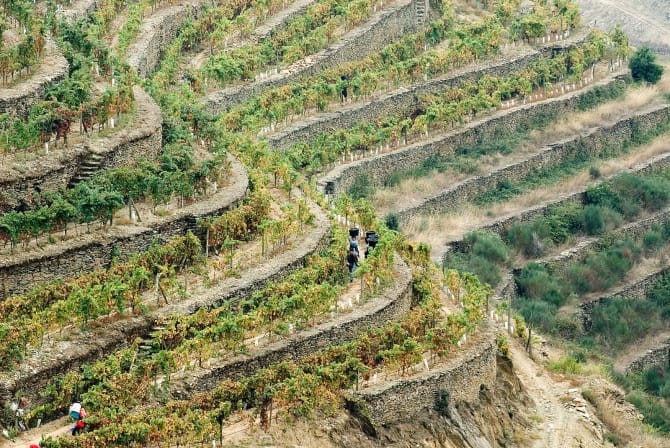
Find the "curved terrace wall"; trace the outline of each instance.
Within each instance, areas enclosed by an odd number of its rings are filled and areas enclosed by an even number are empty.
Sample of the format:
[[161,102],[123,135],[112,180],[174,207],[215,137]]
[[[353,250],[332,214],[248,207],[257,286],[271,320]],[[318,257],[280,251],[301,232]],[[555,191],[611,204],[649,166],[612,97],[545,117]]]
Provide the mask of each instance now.
[[368,158],[337,166],[317,181],[323,190],[326,184],[332,186],[332,193],[336,195],[347,192],[358,177],[365,176],[371,185],[380,186],[390,175],[399,170],[408,170],[419,166],[429,157],[436,155],[445,156],[452,155],[457,147],[472,146],[483,140],[493,138],[497,132],[512,132],[522,123],[528,123],[541,116],[551,114],[557,115],[574,111],[580,99],[593,88],[599,86],[607,86],[620,81],[618,76],[613,75],[608,79],[595,83],[591,87],[562,96],[556,99],[549,99],[508,110],[501,110],[483,119],[471,122],[458,129],[400,149]]
[[244,85],[228,87],[218,92],[209,95],[204,101],[206,106],[210,113],[217,114],[235,105],[246,101],[256,94],[268,89],[277,87],[291,83],[302,77],[314,75],[329,67],[355,60],[360,59],[409,33],[415,32],[417,28],[414,12],[414,0],[400,0],[374,15],[370,21],[343,36],[341,40],[316,54],[307,58],[280,72],[263,79],[256,78],[253,82]]
[[648,369],[655,367],[670,368],[670,339],[655,347],[647,350],[643,355],[636,359],[627,366],[624,373],[633,373],[642,372]]
[[[319,114],[277,133],[267,136],[270,146],[276,150],[284,150],[296,143],[313,140],[319,133],[339,128],[347,128],[359,122],[376,120],[380,117],[389,116],[405,112],[415,106],[419,96],[437,94],[447,89],[455,88],[469,81],[474,81],[483,76],[490,75],[499,77],[511,74],[544,57],[549,57],[553,51],[563,51],[563,47],[554,48],[558,41],[553,44],[546,44],[536,49],[525,49],[513,57],[502,56],[477,64],[475,69],[471,66],[465,67],[443,76],[386,93],[368,101],[359,102],[348,107],[342,107],[333,112]],[[589,33],[581,32],[564,41],[568,48],[585,40]]]
[[592,323],[592,314],[595,307],[603,304],[612,299],[640,300],[644,300],[651,292],[658,281],[670,272],[670,266],[665,266],[635,281],[631,282],[616,289],[608,294],[579,304],[579,315],[583,328],[587,331],[591,329]]
[[50,62],[48,64],[40,62],[35,72],[27,79],[12,87],[6,88],[0,88],[0,114],[7,113],[14,113],[19,116],[23,117],[27,117],[32,106],[41,101],[49,85],[62,81],[68,72],[69,64],[55,44],[49,37],[46,42],[45,55],[42,59]]
[[133,88],[136,107],[134,122],[106,137],[95,137],[67,148],[54,150],[50,154],[41,156],[33,161],[20,163],[11,169],[5,169],[0,177],[0,189],[15,200],[24,200],[30,203],[37,188],[41,192],[61,190],[66,187],[79,171],[88,154],[93,152],[104,156],[101,165],[107,168],[122,166],[142,158],[154,158],[160,153],[162,142],[162,114],[160,108],[144,90],[137,86]]
[[605,148],[607,144],[621,145],[632,138],[635,132],[645,132],[666,121],[670,116],[670,105],[664,104],[656,106],[652,106],[639,113],[621,120],[612,125],[591,129],[588,134],[570,138],[543,148],[536,154],[518,163],[512,164],[485,175],[473,177],[459,183],[453,187],[423,200],[420,204],[402,209],[397,211],[400,221],[404,222],[416,216],[430,214],[438,214],[456,209],[485,191],[494,190],[501,180],[520,180],[533,171],[554,165],[577,151],[581,152],[586,151],[596,154]]
[[446,391],[448,394],[450,407],[454,402],[478,403],[481,388],[494,389],[496,379],[496,356],[497,352],[496,333],[493,328],[485,326],[477,341],[462,352],[457,352],[454,358],[447,361],[445,365],[418,374],[408,378],[379,382],[352,395],[350,406],[354,408],[358,416],[365,419],[374,428],[402,421],[407,421],[421,412],[434,409],[436,393]]
[[230,155],[231,171],[228,177],[230,184],[206,200],[200,201],[177,210],[168,217],[155,217],[141,225],[134,226],[114,227],[104,235],[96,234],[88,234],[48,247],[44,251],[37,253],[33,252],[3,257],[0,261],[0,298],[3,299],[13,294],[25,292],[37,284],[61,278],[66,278],[104,266],[108,265],[115,251],[123,255],[145,251],[155,238],[165,241],[176,235],[180,235],[193,228],[197,219],[221,214],[235,206],[244,198],[248,184],[248,179],[245,168]]
[[304,266],[308,258],[326,246],[330,240],[330,223],[326,215],[312,203],[309,207],[315,215],[313,231],[305,234],[291,249],[285,251],[262,264],[242,272],[240,278],[226,278],[202,294],[163,306],[150,314],[128,317],[108,325],[101,326],[91,325],[88,333],[80,335],[75,328],[67,340],[49,339],[37,353],[29,354],[13,372],[0,372],[0,401],[11,399],[17,391],[22,391],[35,403],[40,403],[39,392],[54,376],[62,374],[98,359],[133,342],[134,338],[148,336],[156,323],[163,321],[175,314],[192,314],[202,307],[210,309],[229,301],[236,302],[257,290],[263,288],[270,282],[281,279],[297,269]]
[[387,287],[379,297],[372,298],[369,302],[347,314],[343,314],[330,321],[309,329],[299,332],[259,349],[252,349],[249,355],[239,355],[227,360],[220,365],[205,369],[197,369],[189,373],[186,381],[176,383],[179,390],[173,390],[174,396],[183,399],[196,392],[210,390],[224,379],[237,379],[252,375],[257,371],[280,361],[289,360],[295,361],[323,349],[350,341],[367,329],[381,326],[390,321],[400,318],[410,309],[412,289],[412,276],[409,268],[396,253],[394,265],[394,273],[395,285]]
[[129,65],[135,69],[141,78],[145,78],[153,72],[160,62],[164,51],[175,37],[183,24],[189,19],[197,19],[204,9],[203,3],[193,2],[180,5],[157,11],[155,14],[143,20],[138,34],[138,38],[126,51]]

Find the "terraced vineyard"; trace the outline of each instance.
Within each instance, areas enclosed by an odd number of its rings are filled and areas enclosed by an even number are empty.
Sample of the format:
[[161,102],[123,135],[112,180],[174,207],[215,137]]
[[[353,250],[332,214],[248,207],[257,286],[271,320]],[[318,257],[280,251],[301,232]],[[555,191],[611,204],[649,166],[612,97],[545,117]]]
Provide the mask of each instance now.
[[[442,417],[427,439],[525,446],[569,446],[577,440],[604,444],[601,432],[623,437],[605,421],[589,419],[600,431],[579,430],[570,441],[564,435],[584,418],[554,406],[560,421],[548,428],[526,408],[534,399],[515,335],[530,341],[536,332],[570,341],[577,364],[589,357],[615,361],[621,384],[632,389],[649,368],[662,379],[663,350],[639,357],[632,348],[642,340],[659,344],[667,331],[668,153],[670,80],[651,86],[632,84],[626,65],[632,50],[620,29],[602,33],[581,25],[578,7],[570,1],[283,0],[214,2],[80,1],[64,4],[10,0],[2,4],[0,59],[4,67],[0,103],[1,198],[0,205],[0,393],[4,438],[44,447],[251,445],[320,444],[310,431],[287,439],[287,424],[300,425],[318,415],[333,425],[325,446],[369,446],[407,442],[407,419]],[[668,433],[663,385],[658,380],[648,396],[630,393],[647,422]],[[88,411],[84,433],[71,437],[67,408],[77,398]],[[360,231],[360,260],[352,277],[346,267],[351,227]],[[643,434],[634,442],[664,445],[661,439]],[[512,410],[490,427],[486,424],[503,407]]]

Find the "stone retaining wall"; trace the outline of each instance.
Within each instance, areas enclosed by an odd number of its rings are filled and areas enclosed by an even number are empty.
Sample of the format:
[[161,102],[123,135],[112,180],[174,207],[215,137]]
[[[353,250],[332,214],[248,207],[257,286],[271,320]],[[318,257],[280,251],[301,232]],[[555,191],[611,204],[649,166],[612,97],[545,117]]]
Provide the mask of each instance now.
[[372,185],[381,186],[390,175],[399,170],[407,170],[418,167],[428,158],[435,155],[444,156],[452,155],[458,147],[473,146],[484,140],[494,138],[497,133],[515,132],[521,124],[528,124],[541,117],[549,115],[559,116],[575,110],[580,99],[592,89],[599,86],[605,87],[621,81],[614,75],[608,79],[598,82],[587,88],[553,99],[549,99],[508,110],[502,110],[482,119],[467,124],[461,128],[400,149],[343,165],[337,166],[324,176],[320,177],[318,183],[323,190],[327,184],[335,195],[347,192],[358,177],[365,176]]
[[46,89],[53,84],[62,81],[68,72],[69,64],[53,41],[49,38],[46,42],[44,59],[49,61],[49,64],[40,62],[35,72],[25,80],[12,87],[0,87],[0,114],[7,113],[14,113],[18,116],[26,118],[30,111],[31,107],[43,99]]
[[651,292],[658,281],[670,272],[670,266],[660,268],[638,280],[622,286],[614,290],[605,296],[601,296],[596,298],[579,304],[579,316],[585,331],[590,331],[592,324],[592,315],[595,307],[603,304],[612,299],[645,300]]
[[310,208],[315,215],[313,229],[290,248],[264,263],[242,272],[240,278],[226,278],[200,295],[171,303],[144,315],[124,318],[112,324],[104,325],[92,324],[87,334],[82,335],[74,328],[69,338],[51,338],[46,340],[43,346],[38,352],[30,353],[13,372],[0,372],[0,401],[10,399],[18,390],[27,394],[33,404],[40,403],[39,391],[56,376],[78,368],[83,364],[90,363],[133,342],[135,338],[148,336],[156,322],[161,322],[176,314],[192,314],[202,307],[210,309],[229,301],[238,301],[255,291],[263,288],[270,282],[283,278],[295,270],[305,265],[309,257],[316,253],[330,242],[330,223],[327,217],[317,206],[310,204]]
[[484,192],[492,190],[503,180],[510,181],[517,181],[526,177],[529,173],[556,165],[564,159],[577,153],[589,152],[592,156],[603,150],[607,150],[609,145],[621,146],[632,138],[635,132],[645,132],[668,120],[670,116],[670,105],[651,106],[639,113],[621,120],[611,125],[589,130],[588,134],[564,140],[541,149],[538,153],[518,163],[512,164],[485,175],[473,177],[459,183],[453,187],[425,199],[417,205],[398,210],[397,213],[401,222],[406,222],[413,217],[428,214],[437,214],[455,210]]
[[126,165],[141,158],[155,158],[160,151],[162,143],[162,114],[160,108],[144,90],[137,86],[133,88],[136,107],[135,120],[124,128],[112,133],[106,137],[93,137],[82,143],[75,144],[68,148],[52,150],[50,154],[41,156],[34,161],[17,164],[12,170],[6,170],[0,178],[0,189],[10,197],[17,200],[32,203],[33,195],[37,192],[57,191],[66,188],[79,171],[82,164],[91,151],[105,156],[102,163],[103,168],[111,168]]
[[296,361],[306,356],[334,345],[342,344],[352,340],[367,329],[382,326],[388,322],[402,317],[411,307],[412,276],[409,268],[396,253],[394,271],[395,285],[386,288],[380,297],[372,298],[369,302],[347,314],[343,314],[328,322],[300,332],[260,349],[251,349],[250,355],[237,355],[218,366],[189,372],[187,380],[183,382],[178,382],[173,394],[180,399],[184,399],[196,392],[210,390],[225,379],[235,380],[252,375],[257,371],[278,362],[286,360]]
[[667,369],[670,368],[670,339],[658,345],[660,346],[649,349],[641,356],[628,365],[624,373],[638,373],[654,367],[659,367]]
[[189,19],[197,19],[201,14],[204,8],[203,4],[199,2],[191,2],[161,10],[142,21],[137,39],[128,48],[126,52],[129,65],[137,71],[139,77],[146,78],[154,71],[160,62],[164,51],[174,39],[182,25]]
[[[544,57],[550,57],[555,45],[561,42],[556,42],[551,45],[547,44],[536,49],[527,49],[512,57],[500,56],[484,62],[458,70],[443,76],[386,93],[348,107],[343,107],[333,112],[319,114],[268,137],[269,145],[276,150],[284,150],[294,144],[313,140],[320,132],[327,132],[333,129],[343,129],[353,126],[356,122],[374,121],[381,117],[403,114],[416,106],[419,97],[441,93],[445,90],[458,87],[467,82],[476,80],[487,75],[499,77],[511,74]],[[564,41],[569,48],[582,42],[588,37],[588,33],[581,32]]]
[[89,234],[48,247],[41,253],[30,252],[0,259],[0,299],[26,291],[40,283],[62,278],[66,278],[104,266],[108,265],[115,250],[124,255],[145,251],[154,239],[165,241],[177,235],[184,234],[200,218],[219,215],[237,205],[244,198],[248,184],[248,179],[245,168],[230,155],[231,170],[228,176],[230,184],[209,198],[177,210],[170,217],[143,217],[149,220],[136,226],[113,227],[110,231],[103,234]]
[[407,421],[421,412],[434,409],[436,394],[440,392],[447,392],[450,408],[456,402],[477,403],[482,387],[491,390],[495,387],[496,373],[496,355],[497,351],[496,332],[491,328],[485,327],[478,340],[464,351],[455,353],[455,356],[444,365],[408,378],[379,382],[354,394],[349,401],[357,416],[364,419],[373,428],[401,421]]
[[314,55],[276,74],[263,79],[256,78],[253,82],[239,86],[231,86],[208,96],[205,101],[206,108],[213,114],[217,114],[245,101],[265,90],[285,85],[295,81],[302,77],[314,75],[329,67],[360,59],[409,33],[417,31],[414,14],[414,0],[397,0],[379,13],[373,15],[369,22],[358,27],[344,36],[336,43]]

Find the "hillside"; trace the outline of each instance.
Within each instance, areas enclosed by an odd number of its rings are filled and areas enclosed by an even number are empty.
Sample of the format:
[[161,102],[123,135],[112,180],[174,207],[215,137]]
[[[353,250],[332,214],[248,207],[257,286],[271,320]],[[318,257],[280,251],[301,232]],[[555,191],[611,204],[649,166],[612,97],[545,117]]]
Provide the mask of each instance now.
[[[644,2],[634,11],[623,2],[584,3],[584,18],[573,1],[385,0],[93,1],[59,2],[8,0],[2,4],[0,115],[0,399],[1,447],[40,444],[41,448],[138,446],[511,447],[669,447],[670,247],[670,73],[652,85],[633,82],[626,64],[633,53],[624,35],[608,26],[618,17],[633,44],[649,38],[659,53],[670,22],[657,13],[662,2]],[[71,436],[70,404],[78,399],[88,411],[83,432]]]

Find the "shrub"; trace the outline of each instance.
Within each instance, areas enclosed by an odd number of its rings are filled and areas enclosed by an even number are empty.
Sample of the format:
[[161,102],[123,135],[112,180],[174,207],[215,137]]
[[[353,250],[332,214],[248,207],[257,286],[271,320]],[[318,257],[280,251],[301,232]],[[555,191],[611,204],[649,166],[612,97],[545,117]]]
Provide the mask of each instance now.
[[644,422],[666,433],[670,432],[670,411],[666,405],[665,407],[661,401],[643,392],[635,390],[628,394],[627,400],[634,404],[644,416]]
[[648,47],[644,47],[637,50],[630,59],[629,64],[632,76],[635,81],[645,81],[653,84],[659,81],[663,73],[663,67],[656,63],[656,58]]
[[601,177],[601,173],[599,169],[597,167],[593,166],[589,168],[589,174],[593,179],[597,179]]
[[582,206],[578,203],[570,203],[551,208],[548,214],[544,219],[549,229],[552,241],[558,244],[566,241],[573,235],[582,229],[583,222],[582,215]]
[[657,320],[656,307],[650,302],[646,300],[640,300],[617,298],[611,298],[594,306],[592,313],[592,325],[589,332],[604,345],[610,349],[617,350],[643,337]]
[[555,317],[557,309],[555,306],[543,301],[524,298],[522,298],[515,301],[515,305],[519,312],[523,317],[526,323],[533,328],[538,328],[544,332],[551,333],[555,330]]
[[587,257],[583,263],[571,266],[568,271],[567,279],[574,291],[581,294],[591,292],[605,290],[617,283],[632,266],[639,257],[640,251],[631,240],[619,241],[612,247],[604,251],[593,254]]
[[578,374],[582,372],[582,367],[578,361],[570,355],[567,356],[549,364],[549,369],[555,372],[566,374]]
[[475,255],[483,257],[496,263],[503,264],[507,263],[510,258],[510,250],[500,238],[498,235],[492,233],[477,231],[468,233],[463,240],[470,248],[469,252]]
[[643,236],[643,245],[646,252],[656,252],[664,246],[665,242],[665,238],[660,229],[653,229],[646,232]]
[[621,199],[618,192],[608,183],[602,183],[598,185],[588,187],[585,193],[585,204],[590,204],[595,205],[606,206],[616,210],[620,208]]
[[375,192],[375,187],[371,184],[369,176],[360,175],[355,178],[352,184],[349,189],[349,194],[353,200],[357,200],[363,198],[369,198],[373,196]]
[[390,213],[386,215],[384,219],[386,227],[391,230],[398,231],[399,229],[399,217],[397,213]]
[[520,295],[532,299],[539,299],[550,303],[556,306],[560,306],[564,301],[564,297],[558,286],[556,277],[547,272],[545,266],[532,262],[526,265],[519,273],[515,279],[518,286]]
[[665,274],[656,282],[652,290],[649,295],[650,300],[662,307],[670,306],[670,274]]
[[521,252],[527,257],[538,257],[544,254],[546,246],[551,242],[551,230],[545,219],[541,219],[528,223],[523,223],[514,225],[507,231],[507,239],[514,248]]
[[583,217],[584,221],[584,229],[588,235],[599,235],[605,232],[605,223],[601,212],[602,208],[601,206],[592,205],[588,205],[584,207]]

